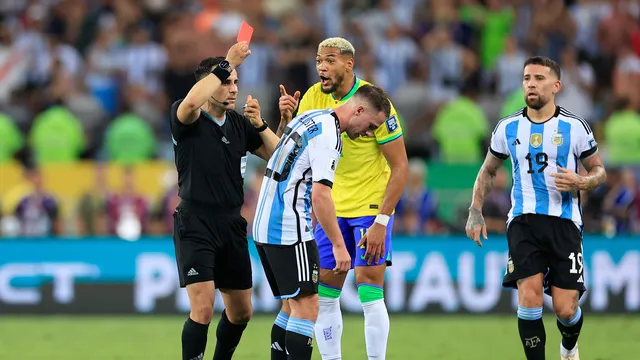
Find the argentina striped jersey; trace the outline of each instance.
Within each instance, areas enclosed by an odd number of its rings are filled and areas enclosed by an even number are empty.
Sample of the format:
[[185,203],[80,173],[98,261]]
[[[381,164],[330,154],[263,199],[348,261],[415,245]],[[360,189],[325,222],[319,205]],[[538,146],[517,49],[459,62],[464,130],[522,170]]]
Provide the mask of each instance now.
[[584,119],[557,105],[555,115],[544,123],[533,123],[527,115],[527,107],[501,120],[497,125],[492,135],[490,150],[493,155],[504,160],[511,156],[513,168],[513,185],[511,193],[512,206],[506,223],[523,214],[537,214],[555,216],[573,221],[580,230],[583,224],[579,192],[559,192],[555,186],[554,178],[549,175],[559,172],[558,166],[577,172],[579,161],[595,154],[598,149],[592,130]]
[[302,113],[292,120],[287,127],[268,163],[262,183],[255,215],[253,229],[254,242],[281,245],[292,245],[300,242],[313,240],[312,225],[310,214],[312,209],[311,194],[313,182],[318,182],[332,187],[342,147],[338,118],[332,109],[313,110]]

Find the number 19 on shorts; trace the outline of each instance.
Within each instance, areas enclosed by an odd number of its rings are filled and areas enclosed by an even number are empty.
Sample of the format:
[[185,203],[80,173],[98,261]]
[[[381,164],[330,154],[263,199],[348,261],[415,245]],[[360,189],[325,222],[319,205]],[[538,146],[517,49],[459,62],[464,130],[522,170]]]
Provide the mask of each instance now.
[[571,274],[583,273],[583,254],[580,252],[576,253],[572,251],[568,257],[570,261],[571,259],[572,265],[570,271]]

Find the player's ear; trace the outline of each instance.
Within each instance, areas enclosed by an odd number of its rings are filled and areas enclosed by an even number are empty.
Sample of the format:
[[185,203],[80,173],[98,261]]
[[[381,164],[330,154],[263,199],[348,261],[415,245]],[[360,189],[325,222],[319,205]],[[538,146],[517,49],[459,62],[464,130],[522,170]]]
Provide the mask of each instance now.
[[559,93],[562,88],[562,84],[560,80],[557,80],[554,85],[554,93]]
[[349,56],[346,60],[347,68],[351,70],[353,70],[355,62],[353,57]]

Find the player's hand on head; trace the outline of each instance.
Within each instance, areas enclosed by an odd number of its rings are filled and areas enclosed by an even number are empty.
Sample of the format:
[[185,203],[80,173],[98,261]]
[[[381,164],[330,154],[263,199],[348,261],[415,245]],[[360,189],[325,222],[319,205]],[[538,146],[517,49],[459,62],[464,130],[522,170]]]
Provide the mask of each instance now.
[[254,127],[259,127],[263,125],[263,121],[261,115],[260,109],[260,105],[258,99],[254,98],[250,95],[248,95],[247,100],[244,106],[244,114],[250,121]]
[[473,208],[469,210],[469,214],[467,222],[465,227],[466,235],[480,246],[482,247],[481,236],[486,240],[488,239],[486,225],[483,217],[481,211]]
[[555,179],[555,185],[558,191],[563,192],[570,192],[579,190],[584,180],[583,177],[571,170],[558,166],[558,173],[552,173],[549,175]]
[[243,62],[251,53],[248,46],[246,41],[242,41],[233,45],[229,50],[227,54],[226,59],[235,69],[243,63]]
[[280,90],[279,107],[281,115],[281,118],[287,122],[291,120],[294,112],[297,109],[300,97],[300,91],[296,91],[293,96],[288,94],[284,86],[285,85],[279,85]]
[[374,223],[363,236],[357,246],[359,247],[363,246],[367,247],[363,258],[367,261],[368,266],[374,263],[374,265],[379,263],[381,259],[384,259],[385,247],[386,227],[378,223]]
[[345,245],[338,246],[334,245],[332,250],[336,262],[336,266],[333,270],[336,274],[349,272],[351,263],[351,258],[348,252]]

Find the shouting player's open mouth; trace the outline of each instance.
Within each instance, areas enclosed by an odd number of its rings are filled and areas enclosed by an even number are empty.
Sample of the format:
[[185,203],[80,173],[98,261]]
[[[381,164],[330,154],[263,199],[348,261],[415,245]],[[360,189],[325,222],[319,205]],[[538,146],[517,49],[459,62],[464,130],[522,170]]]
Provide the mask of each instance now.
[[321,74],[320,78],[322,87],[326,87],[330,85],[331,79],[325,76],[322,76]]

